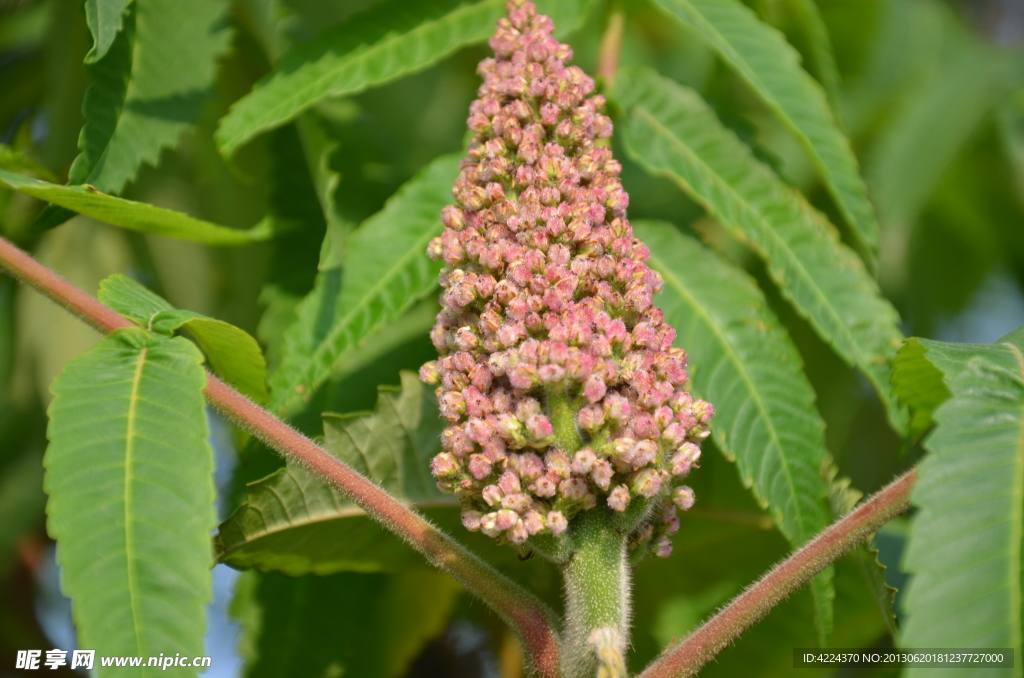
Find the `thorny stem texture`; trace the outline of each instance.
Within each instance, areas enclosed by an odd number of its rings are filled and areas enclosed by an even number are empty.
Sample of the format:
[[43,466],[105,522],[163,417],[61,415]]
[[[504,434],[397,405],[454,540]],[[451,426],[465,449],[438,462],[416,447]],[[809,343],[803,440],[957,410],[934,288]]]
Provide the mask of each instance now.
[[916,467],[895,480],[777,566],[679,644],[667,650],[642,673],[639,678],[681,678],[694,675],[723,649],[764,616],[776,605],[807,582],[827,565],[862,542],[886,523],[907,509],[911,490],[917,478]]
[[[528,662],[537,674],[546,678],[557,678],[559,674],[559,643],[551,614],[537,598],[499,573],[418,514],[402,504],[383,490],[273,415],[246,398],[210,373],[205,395],[211,405],[238,425],[250,431],[277,452],[298,462],[341,491],[376,520],[406,541],[436,566],[449,574],[495,610],[520,636]],[[0,266],[9,270],[14,276],[62,306],[104,334],[135,325],[118,313],[75,287],[0,236]]]

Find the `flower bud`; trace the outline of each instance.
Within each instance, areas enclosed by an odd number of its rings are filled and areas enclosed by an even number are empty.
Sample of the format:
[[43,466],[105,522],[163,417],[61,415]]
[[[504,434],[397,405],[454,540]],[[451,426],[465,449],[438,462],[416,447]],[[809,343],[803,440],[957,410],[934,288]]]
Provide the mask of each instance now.
[[691,509],[695,502],[695,496],[693,490],[687,486],[679,486],[673,491],[672,500],[675,505],[681,510],[685,511]]

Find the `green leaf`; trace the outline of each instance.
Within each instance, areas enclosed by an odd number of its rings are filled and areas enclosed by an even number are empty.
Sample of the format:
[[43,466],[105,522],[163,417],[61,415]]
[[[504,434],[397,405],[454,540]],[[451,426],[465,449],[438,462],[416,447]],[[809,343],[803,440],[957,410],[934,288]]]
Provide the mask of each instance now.
[[243,330],[220,320],[212,319],[194,312],[175,309],[169,303],[134,280],[122,274],[116,274],[101,281],[99,296],[100,301],[126,316],[141,327],[168,336],[183,328],[187,330],[205,354],[212,370],[245,395],[260,403],[265,403],[268,399],[266,380],[266,362],[256,340]]
[[[62,570],[62,588],[71,599],[79,643],[101,655],[203,655],[204,605],[210,600],[210,531],[215,525],[212,451],[206,441],[207,429],[203,391],[206,381],[199,351],[185,339],[161,337],[138,329],[120,329],[100,341],[93,349],[69,363],[53,385],[48,436],[51,442],[44,458],[49,534],[57,540],[57,560]],[[195,676],[194,670],[183,668],[106,671],[99,667],[99,675]]]
[[[878,559],[879,551],[872,548],[868,542],[850,551],[846,557],[856,565],[859,575],[866,585],[877,608],[890,634],[895,639],[898,635],[894,605],[897,590],[887,584],[885,577],[886,568]],[[851,512],[863,497],[863,493],[852,486],[852,479],[840,475],[839,467],[830,458],[823,473],[829,485],[829,502],[833,522]]]
[[805,36],[812,69],[817,79],[825,91],[832,114],[838,122],[840,118],[839,98],[840,92],[840,76],[827,26],[816,3],[812,0],[785,0],[785,4],[794,16],[802,32]]
[[29,172],[37,175],[48,181],[55,181],[54,175],[48,170],[20,152],[5,144],[0,143],[0,167],[16,172]]
[[748,84],[799,140],[815,164],[838,208],[849,225],[857,243],[869,262],[873,262],[878,244],[878,226],[857,161],[849,142],[837,126],[821,88],[800,66],[800,56],[778,31],[760,22],[754,13],[737,0],[655,0],[658,5],[697,31]]
[[669,177],[739,238],[747,240],[768,265],[768,272],[783,294],[845,361],[861,370],[874,387],[897,431],[905,431],[905,416],[890,397],[890,364],[902,339],[896,310],[882,296],[877,284],[854,253],[840,242],[834,229],[824,217],[752,155],[750,149],[720,123],[711,109],[695,92],[650,72],[626,70],[620,76],[616,92],[629,115],[624,136],[627,152],[650,173]]
[[[723,453],[737,464],[741,476],[762,506],[768,509],[780,530],[794,546],[802,545],[830,523],[825,500],[829,489],[820,472],[828,457],[824,436],[824,424],[814,405],[814,391],[804,375],[801,357],[753,281],[668,223],[634,223],[635,233],[652,251],[649,264],[665,278],[665,286],[655,301],[664,312],[666,321],[677,330],[677,343],[689,353],[692,393],[715,404],[716,412],[711,425],[712,436]],[[832,569],[827,570],[812,582],[822,640],[831,634]]]
[[[252,92],[237,102],[222,120],[216,136],[222,154],[229,157],[241,146],[256,135],[285,123],[324,98],[351,95],[427,68],[462,47],[486,40],[493,32],[496,21],[505,14],[504,0],[435,0],[428,2],[413,0],[391,0],[373,6],[324,31],[312,39],[297,45],[283,55],[275,70],[259,82]],[[538,3],[540,11],[550,14],[561,33],[579,26],[593,0],[543,0]]]
[[85,7],[86,20],[94,41],[93,46],[85,58],[86,64],[92,64],[102,59],[108,51],[122,27],[125,13],[132,0],[85,0]]
[[[79,154],[69,170],[68,183],[74,185],[88,184],[105,193],[119,194],[143,164],[157,165],[162,150],[176,146],[180,136],[198,117],[202,105],[211,95],[219,57],[228,49],[230,35],[225,21],[228,7],[226,0],[136,0],[123,16],[123,26],[106,50],[105,56],[87,67],[94,82],[86,93],[83,109],[86,123],[79,138]],[[55,227],[72,216],[73,206],[62,205],[68,209],[47,208],[37,221],[39,228]]]
[[344,277],[336,297],[337,273],[328,271],[321,274],[313,291],[297,308],[298,321],[285,332],[280,366],[271,377],[272,408],[284,412],[292,412],[322,384],[336,373],[345,357],[369,339],[382,325],[397,318],[415,302],[435,289],[440,266],[428,259],[425,252],[429,241],[443,230],[439,213],[451,200],[451,189],[457,176],[460,156],[448,154],[429,164],[395,194],[380,212],[366,220],[348,239],[345,250]]
[[190,217],[182,213],[116,197],[101,192],[92,186],[61,186],[0,170],[0,184],[21,193],[45,200],[104,222],[130,230],[197,242],[210,245],[238,245],[267,240],[274,235],[274,226],[269,220],[265,220],[248,230],[233,229]]
[[[1022,534],[1024,530],[1024,359],[1019,348],[1010,342],[993,345],[957,345],[922,341],[928,358],[942,371],[951,397],[934,411],[937,428],[925,443],[931,454],[922,462],[911,500],[919,510],[913,520],[903,567],[913,576],[904,600],[907,619],[900,643],[906,647],[1020,648],[1022,644],[1022,574]],[[1021,677],[1021,662],[1015,662],[1015,668],[989,671],[992,675]],[[976,675],[974,670],[943,669],[943,675],[959,676]],[[907,669],[906,676],[933,675],[926,669]]]
[[[308,576],[293,578],[274,573],[259,574],[257,582],[247,582],[249,590],[240,589],[233,607],[242,624],[241,643],[250,655],[243,675],[249,678],[277,678],[281,676],[365,676],[377,678],[396,678],[407,673],[410,665],[428,642],[441,634],[451,617],[460,587],[446,575],[428,570],[411,570],[393,574],[340,573],[325,577]],[[256,578],[255,573],[247,573],[244,578]]]
[[917,440],[934,424],[933,415],[936,408],[948,399],[951,395],[943,379],[941,371],[929,360],[925,357],[927,350],[919,338],[908,338],[900,349],[893,365],[893,395],[899,399],[901,403],[908,407],[910,414],[909,433],[912,440]]
[[[395,569],[421,558],[396,537],[366,517],[365,513],[313,474],[290,462],[287,467],[248,487],[248,501],[221,525],[215,541],[218,559],[235,567],[277,570],[293,576],[307,573],[324,574],[345,570],[370,571]],[[440,449],[440,433],[443,426],[433,394],[410,372],[402,372],[402,388],[380,387],[375,412],[324,416],[325,448],[400,499],[422,506],[456,506],[456,500],[439,492],[429,470],[429,461]]]

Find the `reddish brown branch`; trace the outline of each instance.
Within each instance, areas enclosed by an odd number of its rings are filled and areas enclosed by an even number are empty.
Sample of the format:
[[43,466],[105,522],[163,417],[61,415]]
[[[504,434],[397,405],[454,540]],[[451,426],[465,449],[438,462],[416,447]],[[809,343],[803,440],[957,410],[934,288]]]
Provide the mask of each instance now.
[[[386,492],[270,413],[249,400],[213,375],[209,375],[205,395],[210,404],[237,424],[247,429],[276,451],[297,461],[343,492],[372,517],[405,540],[435,565],[448,573],[494,609],[521,637],[527,659],[538,674],[546,678],[558,678],[559,644],[550,613],[534,596],[499,573],[419,515],[402,504]],[[59,304],[98,330],[105,333],[134,325],[118,313],[81,291],[4,239],[0,237],[0,266],[9,270],[14,276]]]
[[909,496],[917,477],[916,469],[912,469],[894,481],[777,566],[679,644],[669,649],[643,672],[639,678],[681,678],[695,674],[709,661],[786,597],[801,587],[826,566],[861,543],[884,524],[904,511],[909,506]]

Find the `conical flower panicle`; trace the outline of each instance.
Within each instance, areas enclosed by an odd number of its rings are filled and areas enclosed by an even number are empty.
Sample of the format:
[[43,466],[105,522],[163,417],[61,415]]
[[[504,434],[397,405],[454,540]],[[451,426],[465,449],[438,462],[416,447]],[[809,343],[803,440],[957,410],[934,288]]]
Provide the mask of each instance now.
[[[680,482],[697,464],[713,407],[681,390],[687,378],[685,351],[672,346],[675,334],[651,300],[662,285],[661,276],[646,265],[649,249],[634,237],[625,213],[629,200],[618,178],[622,166],[595,139],[610,137],[613,128],[591,78],[576,66],[567,66],[573,50],[552,37],[553,23],[529,2],[512,0],[490,43],[496,57],[482,60],[478,69],[484,80],[467,122],[476,135],[452,192],[456,202],[441,213],[446,230],[428,246],[430,257],[446,262],[440,277],[443,307],[430,337],[442,357],[422,367],[421,379],[436,385],[442,415],[451,423],[442,434],[443,451],[430,464],[440,488],[461,498],[465,527],[520,544],[539,534],[561,535],[575,514],[602,504],[623,513],[637,497],[659,500],[633,540],[660,557],[671,553],[669,538],[678,528],[677,510],[693,506],[693,492]],[[568,403],[575,426],[568,438],[555,435],[554,403]]]

